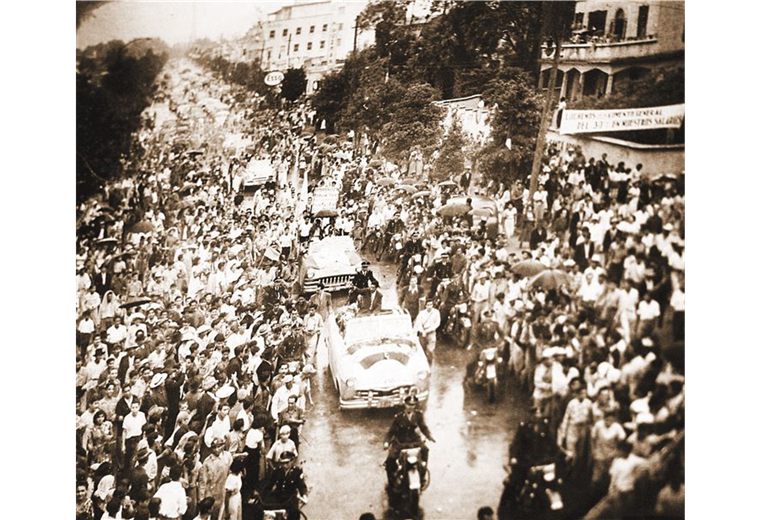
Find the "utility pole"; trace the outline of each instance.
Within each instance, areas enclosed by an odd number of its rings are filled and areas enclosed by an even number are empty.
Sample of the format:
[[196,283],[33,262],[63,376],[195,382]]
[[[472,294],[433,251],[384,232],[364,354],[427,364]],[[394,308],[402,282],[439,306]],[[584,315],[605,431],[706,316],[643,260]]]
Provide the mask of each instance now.
[[547,94],[542,112],[540,127],[535,149],[531,172],[529,190],[529,202],[537,188],[538,176],[544,151],[546,140],[546,134],[554,103],[554,93],[556,82],[557,72],[560,58],[561,44],[557,38],[553,63],[551,71]]
[[355,19],[354,35],[353,46],[353,51],[356,52],[358,35],[359,24],[359,20],[360,16],[358,14]]

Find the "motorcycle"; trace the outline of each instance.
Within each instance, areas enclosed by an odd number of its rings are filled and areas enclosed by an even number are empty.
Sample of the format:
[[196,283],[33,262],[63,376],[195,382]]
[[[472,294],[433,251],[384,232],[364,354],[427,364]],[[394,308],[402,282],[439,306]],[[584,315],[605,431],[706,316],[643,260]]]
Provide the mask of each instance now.
[[468,303],[464,302],[453,307],[444,332],[450,339],[460,347],[464,348],[469,344],[472,324],[469,314]]
[[307,520],[306,516],[301,510],[302,506],[307,503],[306,497],[296,496],[285,502],[278,502],[267,499],[263,497],[256,491],[249,503],[253,506],[255,520],[293,520],[300,518]]
[[556,470],[556,463],[541,465],[531,467],[524,485],[518,497],[518,500],[523,510],[540,514],[540,512],[556,512],[564,509],[564,504],[559,489],[562,483],[562,479],[557,477]]
[[498,370],[503,361],[502,357],[500,356],[496,347],[492,347],[484,350],[481,354],[481,358],[478,362],[478,369],[475,378],[475,384],[479,386],[485,386],[487,389],[489,402],[493,403],[496,398],[496,393],[498,386]]
[[406,515],[410,515],[414,518],[418,518],[419,512],[419,502],[421,493],[429,486],[430,480],[426,462],[422,460],[422,447],[401,449],[396,460],[396,470],[393,478],[388,487],[389,501],[392,508]]

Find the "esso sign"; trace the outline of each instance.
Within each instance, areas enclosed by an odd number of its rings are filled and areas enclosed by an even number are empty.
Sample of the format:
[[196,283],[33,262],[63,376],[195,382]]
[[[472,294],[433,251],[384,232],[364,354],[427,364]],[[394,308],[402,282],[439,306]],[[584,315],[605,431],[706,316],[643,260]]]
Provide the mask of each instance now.
[[283,73],[279,71],[274,71],[267,74],[264,81],[269,86],[275,86],[279,84],[283,81],[284,77]]

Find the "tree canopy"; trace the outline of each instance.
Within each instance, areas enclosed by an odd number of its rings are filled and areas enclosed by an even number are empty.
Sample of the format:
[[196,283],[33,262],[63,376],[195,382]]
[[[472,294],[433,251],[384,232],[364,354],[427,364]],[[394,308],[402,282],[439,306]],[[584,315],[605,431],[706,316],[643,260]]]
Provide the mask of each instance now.
[[290,101],[294,101],[306,92],[307,83],[306,74],[303,68],[291,68],[286,70],[281,85],[281,97]]

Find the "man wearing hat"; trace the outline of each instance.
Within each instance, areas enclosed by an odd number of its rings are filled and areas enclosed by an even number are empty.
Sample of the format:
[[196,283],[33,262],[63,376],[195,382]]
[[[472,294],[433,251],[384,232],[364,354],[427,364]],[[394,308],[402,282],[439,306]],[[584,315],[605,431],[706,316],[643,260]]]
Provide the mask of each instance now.
[[435,442],[422,414],[417,408],[419,400],[414,394],[404,398],[404,410],[396,415],[385,439],[384,448],[389,450],[385,465],[389,484],[395,475],[397,465],[396,461],[401,449],[409,447],[421,447],[421,454],[423,463],[427,463],[428,450],[418,432],[430,441]]
[[373,273],[369,268],[370,263],[366,260],[361,262],[361,269],[353,276],[352,283],[352,290],[350,294],[349,301],[351,303],[355,303],[359,295],[365,293],[370,286],[371,283],[375,283],[378,287],[380,285]]
[[220,510],[224,502],[226,480],[229,474],[229,469],[233,458],[231,454],[224,450],[225,440],[218,438],[212,441],[211,452],[204,461],[199,472],[198,489],[198,494],[199,498],[204,499],[211,496],[214,500],[214,506],[211,518],[215,519],[219,518]]
[[262,503],[268,508],[282,508],[286,510],[288,520],[300,520],[300,511],[299,502],[307,503],[308,488],[303,475],[302,469],[294,465],[295,455],[291,452],[284,452],[279,459],[280,464],[276,467],[262,487]]
[[431,277],[431,285],[429,295],[430,299],[435,296],[438,286],[443,279],[449,278],[449,279],[453,277],[453,268],[449,258],[449,253],[443,252],[440,256],[440,260],[432,266],[430,275]]

